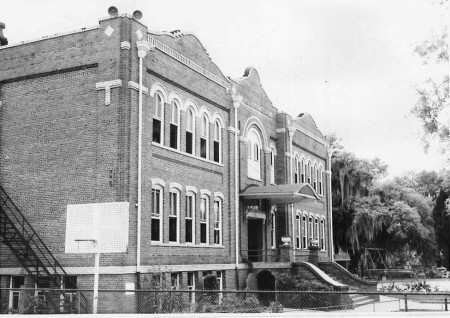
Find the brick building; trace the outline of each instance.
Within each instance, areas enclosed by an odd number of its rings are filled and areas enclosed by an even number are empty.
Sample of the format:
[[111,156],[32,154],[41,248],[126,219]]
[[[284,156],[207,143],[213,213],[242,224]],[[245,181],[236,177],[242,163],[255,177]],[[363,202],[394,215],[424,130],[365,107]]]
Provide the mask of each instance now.
[[[261,85],[258,71],[249,67],[242,78],[232,79],[224,76],[195,35],[178,32],[152,33],[138,20],[126,15],[101,19],[98,26],[27,42],[0,47],[0,181],[3,194],[25,218],[41,239],[72,281],[59,280],[66,287],[75,284],[80,288],[93,288],[93,255],[65,253],[66,214],[68,205],[86,203],[129,202],[129,239],[126,253],[103,253],[100,262],[100,288],[146,288],[147,276],[159,271],[174,287],[200,289],[203,276],[215,274],[222,289],[242,289],[250,286],[249,274],[256,275],[256,288],[265,289],[275,287],[267,278],[274,271],[307,261],[323,263],[332,261],[330,179],[328,174],[330,159],[326,141],[309,114],[294,117],[282,112],[272,104]],[[17,247],[7,239],[8,233],[4,229],[0,246],[0,288],[39,284]],[[5,211],[2,205],[2,223],[14,223]],[[16,306],[13,294],[0,302]],[[62,276],[55,270],[47,275]],[[311,241],[316,248],[308,249]]]

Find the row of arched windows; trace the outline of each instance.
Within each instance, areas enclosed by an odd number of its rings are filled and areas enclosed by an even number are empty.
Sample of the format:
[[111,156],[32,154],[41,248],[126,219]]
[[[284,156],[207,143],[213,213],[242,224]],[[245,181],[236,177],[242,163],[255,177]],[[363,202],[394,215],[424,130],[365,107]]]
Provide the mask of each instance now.
[[[169,183],[167,188],[165,182],[159,179],[152,179],[150,238],[152,242],[165,243],[197,244],[212,245],[222,245],[222,219],[223,217],[222,208],[224,196],[219,192],[212,193],[208,190],[202,189],[198,192],[196,188],[191,186],[186,186],[183,194],[183,187],[177,183]],[[169,193],[168,197],[164,194],[167,189]]]
[[295,234],[295,249],[307,249],[309,243],[313,240],[318,241],[321,251],[326,249],[325,218],[324,216],[315,215],[311,213],[296,211]]
[[294,158],[294,183],[309,183],[320,196],[324,194],[323,184],[324,176],[324,171],[322,165],[311,161],[311,159],[305,159],[302,155],[301,159],[297,153]]
[[[212,115],[207,107],[203,106],[199,109],[197,105],[191,100],[186,100],[183,105],[181,98],[177,93],[173,92],[167,97],[166,91],[162,85],[158,84],[153,84],[150,94],[153,98],[153,117],[152,142],[169,147],[173,149],[219,163],[222,163],[222,130],[224,126],[224,122],[221,116],[217,112]],[[166,120],[165,115],[170,117]]]

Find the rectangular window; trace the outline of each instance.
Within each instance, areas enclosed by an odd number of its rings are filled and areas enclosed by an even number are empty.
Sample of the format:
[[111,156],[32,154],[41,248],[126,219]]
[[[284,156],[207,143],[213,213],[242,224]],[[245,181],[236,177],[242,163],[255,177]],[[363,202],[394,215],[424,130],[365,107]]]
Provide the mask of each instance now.
[[219,246],[222,242],[221,235],[221,218],[222,212],[221,201],[216,200],[215,202],[214,200],[214,244],[218,244]]
[[193,227],[194,223],[193,217],[195,214],[195,197],[192,195],[187,195],[186,198],[186,207],[185,226],[186,234],[185,241],[187,243],[193,243],[193,235],[194,231]]
[[171,273],[171,289],[174,290],[178,290],[179,288],[179,273]]
[[202,138],[200,138],[200,156],[203,158],[207,158],[207,143],[206,139]]
[[[217,271],[216,274],[217,283],[218,287],[219,290],[222,291],[224,286],[223,285],[223,275],[222,271]],[[220,293],[218,294],[219,298],[219,302],[221,302],[223,298],[223,293]]]
[[156,241],[160,242],[161,240],[161,217],[162,205],[161,190],[159,189],[152,189],[152,200],[151,223],[151,241]]
[[178,193],[176,192],[170,192],[170,205],[169,226],[169,242],[178,242],[178,225],[179,205],[179,200]]
[[276,241],[275,232],[275,221],[276,223],[275,217],[275,213],[271,213],[271,247],[273,248],[277,247],[275,245]]
[[154,118],[153,119],[153,142],[160,143],[161,143],[161,120]]
[[299,249],[301,245],[300,246],[301,241],[300,239],[301,235],[300,230],[301,228],[300,215],[296,215],[296,221],[295,225],[296,229],[296,243],[295,247],[298,249]]
[[[196,289],[195,282],[195,273],[193,272],[188,272],[187,275],[187,286],[188,290],[194,291]],[[195,303],[195,292],[190,292],[189,295],[189,302],[191,303]]]
[[188,131],[186,131],[186,152],[190,154],[193,154],[193,133]]
[[170,147],[176,149],[178,148],[178,126],[174,124],[171,123],[170,126]]
[[[10,306],[8,306],[12,309],[18,309],[19,307],[20,295],[20,291],[18,290],[12,290],[10,293]],[[13,288],[22,288],[20,287],[24,285],[24,276],[11,276],[11,280],[10,287]]]
[[208,223],[209,205],[208,200],[207,198],[203,198],[201,199],[200,212],[200,243],[204,244],[208,244],[209,240],[208,233]]

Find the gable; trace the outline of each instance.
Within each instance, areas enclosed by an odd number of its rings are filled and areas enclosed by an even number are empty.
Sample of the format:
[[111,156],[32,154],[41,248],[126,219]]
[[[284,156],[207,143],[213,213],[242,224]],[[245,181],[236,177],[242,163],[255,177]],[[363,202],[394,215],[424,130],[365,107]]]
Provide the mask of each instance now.
[[310,114],[306,113],[302,113],[293,121],[296,123],[300,126],[306,129],[312,133],[316,136],[324,139],[324,137],[320,130],[318,128],[315,122]]
[[235,86],[237,95],[241,95],[244,99],[244,103],[248,104],[253,107],[260,107],[264,108],[270,112],[274,113],[278,110],[273,105],[267,94],[263,88],[260,79],[260,77],[256,69],[252,67],[247,67],[244,73],[244,76],[239,79],[235,80],[236,84]]
[[229,80],[212,60],[205,48],[195,35],[191,34],[184,34],[177,30],[177,31],[158,33],[149,33],[150,36],[161,42],[198,65],[210,72],[224,81],[229,82]]

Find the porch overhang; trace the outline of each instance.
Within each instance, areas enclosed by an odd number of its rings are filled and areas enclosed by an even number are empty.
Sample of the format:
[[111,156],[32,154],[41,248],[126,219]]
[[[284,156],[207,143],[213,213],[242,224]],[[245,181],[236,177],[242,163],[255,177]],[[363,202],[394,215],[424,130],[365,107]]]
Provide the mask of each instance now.
[[240,197],[245,200],[265,199],[270,201],[270,204],[290,204],[305,201],[315,201],[321,199],[317,194],[313,187],[307,183],[301,183],[297,184],[285,184],[281,185],[261,186],[254,186],[247,188],[244,192],[240,193]]

